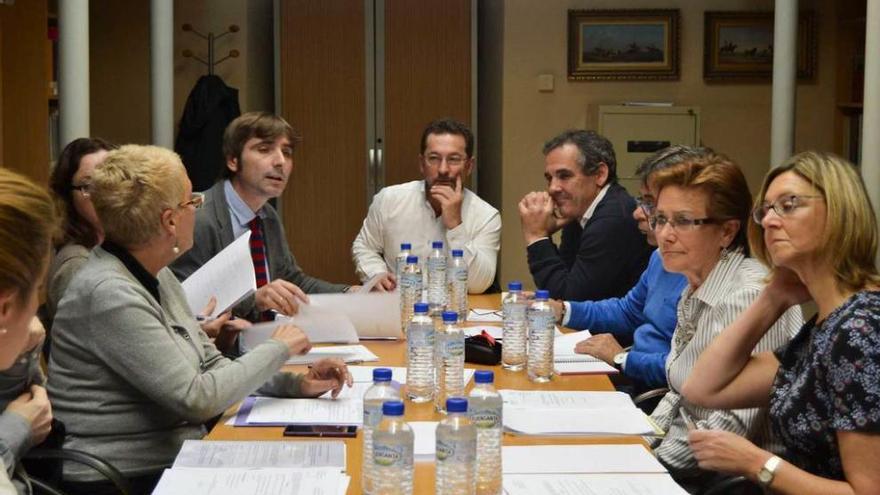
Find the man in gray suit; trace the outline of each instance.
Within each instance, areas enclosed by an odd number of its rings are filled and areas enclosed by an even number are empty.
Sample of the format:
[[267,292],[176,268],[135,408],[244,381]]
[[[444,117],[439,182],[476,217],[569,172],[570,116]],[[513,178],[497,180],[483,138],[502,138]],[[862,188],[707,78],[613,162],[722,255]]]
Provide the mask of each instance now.
[[[281,117],[261,112],[250,112],[237,118],[225,129],[223,147],[226,165],[221,175],[222,179],[206,192],[204,207],[197,211],[193,248],[176,260],[171,267],[178,279],[183,280],[241,235],[250,230],[252,252],[264,252],[263,258],[255,256],[255,270],[259,287],[254,297],[248,299],[235,308],[235,314],[256,320],[261,312],[272,310],[288,315],[296,314],[300,303],[308,303],[307,293],[346,292],[351,286],[331,283],[308,275],[298,266],[287,244],[283,227],[277,212],[268,201],[281,195],[285,188],[293,166],[293,148],[297,138],[291,126]],[[254,239],[262,237],[262,247],[255,248]]]

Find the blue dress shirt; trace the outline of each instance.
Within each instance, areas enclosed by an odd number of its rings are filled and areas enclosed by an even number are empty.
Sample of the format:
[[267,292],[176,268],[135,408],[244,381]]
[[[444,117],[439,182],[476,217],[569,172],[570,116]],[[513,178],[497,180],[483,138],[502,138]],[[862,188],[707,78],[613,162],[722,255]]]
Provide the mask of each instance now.
[[670,350],[670,343],[676,324],[676,308],[680,296],[687,284],[686,278],[680,274],[667,272],[663,267],[659,252],[655,250],[652,254],[647,268],[642,274],[637,284],[623,298],[612,298],[599,301],[570,302],[570,312],[565,326],[575,329],[588,329],[593,333],[610,333],[616,336],[632,336],[634,344],[628,354],[624,369],[625,375],[640,384],[650,388],[666,386],[665,362]]

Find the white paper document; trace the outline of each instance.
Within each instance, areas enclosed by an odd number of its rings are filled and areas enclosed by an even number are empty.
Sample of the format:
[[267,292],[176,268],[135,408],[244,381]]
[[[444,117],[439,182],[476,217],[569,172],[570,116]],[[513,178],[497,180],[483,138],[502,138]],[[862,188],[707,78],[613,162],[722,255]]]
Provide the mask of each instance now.
[[502,311],[498,310],[483,308],[471,308],[468,313],[467,321],[472,322],[502,322]]
[[594,356],[584,354],[577,354],[574,350],[576,344],[591,337],[590,331],[584,330],[583,331],[561,334],[554,339],[554,363],[575,362],[603,362]]
[[253,469],[217,469],[176,468],[165,470],[153,493],[155,495],[253,495],[279,494],[319,495],[343,495],[346,491],[351,478],[347,475],[329,470],[321,469],[296,470],[275,468]]
[[215,309],[209,316],[215,317],[225,312],[256,291],[256,282],[253,263],[249,246],[250,230],[246,232],[209,260],[181,283],[193,314],[199,314],[208,303],[213,295],[218,300]]
[[534,409],[615,409],[619,408],[630,409],[637,409],[628,394],[622,392],[606,391],[556,391],[518,390],[502,389],[498,391],[502,396],[505,409],[510,407]]
[[[364,382],[372,383],[372,376],[373,370],[382,366],[348,366],[349,370],[355,383]],[[405,367],[391,367],[385,366],[384,368],[390,368],[392,371],[392,380],[400,384],[406,384],[407,370]],[[463,373],[465,387],[469,383],[475,373],[476,369],[464,368]]]
[[512,408],[504,407],[503,426],[510,432],[528,435],[558,435],[581,436],[610,435],[640,435],[649,436],[661,433],[643,412],[636,408],[598,409],[540,409]]
[[602,361],[596,360],[597,361],[577,362],[554,362],[554,367],[556,374],[561,375],[596,374],[616,374],[620,372],[617,369],[610,365]]
[[344,441],[298,442],[276,441],[212,441],[186,440],[174,461],[173,468],[333,468],[343,472],[346,466],[345,453],[345,445]]
[[309,310],[317,314],[332,314],[344,316],[351,322],[360,338],[375,339],[398,339],[402,337],[400,321],[400,296],[398,291],[392,292],[349,293],[333,294],[310,294]]
[[379,273],[375,275],[360,287],[356,292],[361,293],[367,293],[371,292],[374,287],[378,284],[380,280],[384,278],[388,274],[384,273]]
[[686,491],[677,485],[668,474],[577,474],[563,475],[555,474],[533,475],[504,475],[503,486],[506,495],[688,495]]
[[504,475],[519,474],[625,473],[663,473],[668,472],[649,451],[641,445],[618,445],[545,445],[523,446],[506,446],[502,448],[502,461]]
[[290,356],[286,362],[288,364],[310,364],[325,358],[337,358],[342,360],[347,363],[358,363],[363,362],[378,361],[378,357],[362,345],[336,345],[338,346],[317,347],[310,350],[306,355]]
[[303,316],[302,313],[309,313],[305,304],[301,308],[301,314],[294,318],[279,316],[273,321],[255,324],[241,331],[240,336],[245,349],[252,349],[261,343],[270,338],[279,325],[291,323],[297,325],[308,337],[311,344],[326,343],[355,344],[359,341],[356,331],[353,326],[347,318],[332,314],[328,318],[308,316]]
[[408,423],[412,429],[414,434],[414,460],[418,462],[433,461],[435,458],[436,442],[436,428],[439,423],[432,421],[413,421]]
[[247,419],[248,424],[324,424],[347,425],[361,425],[363,420],[363,405],[362,396],[356,396],[348,389],[344,389],[345,397],[334,399],[319,398],[313,399],[292,399],[265,397],[257,397]]

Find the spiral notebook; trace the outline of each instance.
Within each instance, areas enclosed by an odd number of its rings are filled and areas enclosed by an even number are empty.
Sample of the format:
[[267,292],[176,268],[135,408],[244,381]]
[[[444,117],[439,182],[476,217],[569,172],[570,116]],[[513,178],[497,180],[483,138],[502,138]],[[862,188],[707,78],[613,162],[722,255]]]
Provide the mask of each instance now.
[[563,375],[576,374],[614,374],[619,373],[617,369],[592,355],[575,353],[574,349],[577,343],[582,341],[591,337],[590,331],[586,330],[568,333],[557,336],[554,340],[554,366],[557,374]]

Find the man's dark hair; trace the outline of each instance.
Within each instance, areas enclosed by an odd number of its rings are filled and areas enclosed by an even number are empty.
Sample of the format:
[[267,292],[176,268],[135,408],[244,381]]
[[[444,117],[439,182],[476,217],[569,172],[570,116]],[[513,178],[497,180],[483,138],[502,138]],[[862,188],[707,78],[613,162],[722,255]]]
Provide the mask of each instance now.
[[461,136],[465,139],[466,147],[466,153],[468,158],[473,157],[474,139],[471,130],[463,123],[451,118],[443,118],[431,122],[424,130],[421,138],[420,151],[424,156],[427,145],[427,139],[429,135],[439,135],[448,134]]
[[593,175],[598,172],[600,163],[606,163],[608,170],[608,184],[617,183],[616,166],[616,158],[612,143],[606,138],[591,130],[567,130],[544,143],[543,152],[545,156],[554,150],[567,144],[572,144],[576,146],[579,152],[577,163],[585,175]]
[[687,161],[704,157],[713,152],[712,148],[698,147],[694,147],[683,145],[673,145],[657,151],[643,160],[635,172],[643,185],[647,185],[648,177],[655,172]]
[[254,137],[263,140],[275,140],[282,136],[287,137],[292,147],[301,140],[291,125],[281,117],[267,112],[248,112],[234,119],[225,129],[223,139],[223,153],[225,160],[220,175],[220,180],[232,178],[236,173],[228,168],[226,162],[232,158],[237,158],[240,165],[242,153],[246,142]]

